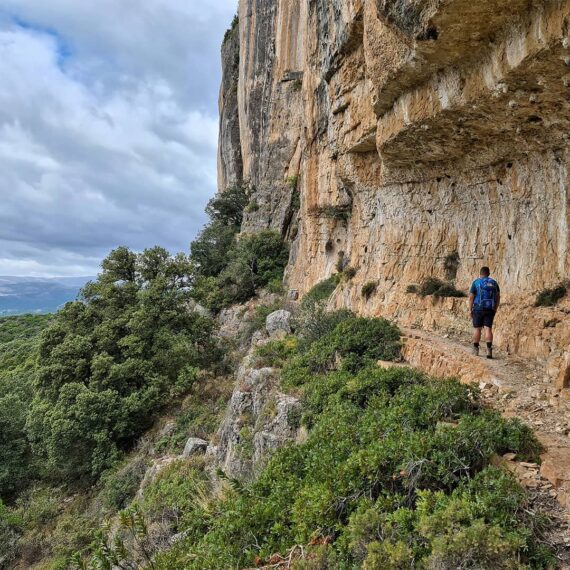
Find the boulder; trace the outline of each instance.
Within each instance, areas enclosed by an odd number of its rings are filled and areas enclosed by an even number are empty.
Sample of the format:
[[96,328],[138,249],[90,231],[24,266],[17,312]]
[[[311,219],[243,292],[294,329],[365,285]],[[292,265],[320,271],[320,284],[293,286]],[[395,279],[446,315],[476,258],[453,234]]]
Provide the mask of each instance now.
[[188,305],[189,311],[199,315],[205,318],[209,318],[209,319],[213,318],[212,312],[208,309],[195,301],[191,300]]
[[266,328],[267,332],[271,335],[275,335],[277,333],[283,332],[290,335],[291,331],[290,321],[292,316],[290,312],[285,310],[279,310],[272,313],[267,317],[266,322]]
[[207,453],[206,451],[209,445],[207,441],[199,438],[192,437],[188,439],[181,457],[184,458],[188,458],[194,455]]

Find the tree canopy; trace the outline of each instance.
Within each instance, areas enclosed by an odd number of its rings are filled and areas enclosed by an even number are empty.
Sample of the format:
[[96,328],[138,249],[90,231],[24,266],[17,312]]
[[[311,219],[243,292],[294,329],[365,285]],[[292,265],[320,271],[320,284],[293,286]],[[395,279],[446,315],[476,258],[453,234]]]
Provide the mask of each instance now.
[[137,255],[124,246],[112,252],[102,263],[102,272],[96,280],[87,284],[77,302],[67,303],[41,337],[36,392],[27,421],[27,429],[35,451],[47,459],[50,467],[79,475],[97,475],[117,458],[121,449],[127,447],[150,425],[158,411],[176,389],[192,380],[197,369],[207,366],[219,351],[212,336],[213,321],[191,310],[190,285],[191,263],[182,253],[172,258],[164,248],[156,247]]

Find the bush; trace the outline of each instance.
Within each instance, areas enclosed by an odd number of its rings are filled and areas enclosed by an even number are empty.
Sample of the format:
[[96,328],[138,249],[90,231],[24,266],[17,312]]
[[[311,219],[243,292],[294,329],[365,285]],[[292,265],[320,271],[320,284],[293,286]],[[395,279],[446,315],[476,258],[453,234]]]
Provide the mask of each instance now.
[[[431,295],[438,297],[464,297],[468,296],[464,292],[457,289],[455,287],[452,283],[445,282],[433,277],[424,280],[417,291],[423,297]],[[416,292],[416,289],[412,289],[411,285],[407,291],[408,293]]]
[[363,297],[367,300],[368,300],[374,295],[376,291],[378,286],[377,282],[373,281],[368,281],[370,282],[365,283],[362,288],[361,291],[362,297]]
[[8,500],[39,476],[40,466],[31,453],[30,447],[25,431],[26,418],[33,398],[33,387],[40,334],[48,325],[52,316],[25,316],[0,318],[0,493],[0,497]]
[[336,206],[330,205],[321,207],[316,210],[317,215],[326,218],[347,222],[350,218],[352,214],[351,206]]
[[297,353],[298,349],[298,340],[294,337],[290,336],[282,340],[274,340],[262,345],[258,346],[255,351],[256,363],[257,367],[263,367],[282,368],[291,357]]
[[236,31],[239,25],[239,18],[237,14],[234,17],[230,26],[226,31],[224,35],[223,43],[226,43],[234,32]]
[[270,285],[274,290],[282,279],[285,266],[288,260],[288,248],[278,233],[268,230],[254,234],[244,235],[237,239],[243,220],[244,211],[252,212],[259,208],[255,197],[250,198],[253,190],[247,183],[229,188],[211,200],[206,209],[210,222],[191,246],[192,278],[192,297],[197,301],[216,313],[231,304],[244,302],[254,296],[257,289]]
[[247,205],[244,210],[244,212],[249,213],[253,213],[259,211],[260,207],[259,204],[255,198],[253,198]]
[[568,288],[569,288],[568,284],[564,282],[553,288],[549,289],[544,289],[540,292],[538,294],[536,298],[535,305],[537,307],[548,307],[555,306],[560,300],[566,296]]
[[358,271],[357,268],[349,266],[345,268],[342,274],[343,277],[347,280],[352,280],[356,275]]
[[528,431],[522,432],[520,424],[501,418],[499,414],[482,411],[475,389],[455,381],[435,381],[410,369],[384,370],[372,367],[357,373],[339,372],[306,381],[303,399],[312,416],[307,442],[279,449],[250,487],[234,486],[216,506],[200,509],[192,505],[192,517],[184,528],[185,538],[157,560],[157,568],[228,568],[267,564],[277,551],[286,557],[296,544],[320,544],[298,568],[311,568],[310,559],[326,561],[340,568],[490,568],[546,568],[553,561],[533,530],[539,527],[531,511],[524,508],[526,496],[510,475],[488,465],[492,455],[508,450],[532,457],[540,447]]
[[290,386],[298,386],[304,383],[315,374],[322,374],[337,369],[355,372],[370,363],[380,360],[394,360],[399,358],[401,349],[400,332],[396,326],[383,319],[369,319],[354,317],[350,317],[343,320],[331,331],[312,344],[306,352],[292,360],[286,367],[283,374],[283,382]]
[[207,487],[207,475],[191,460],[179,460],[164,468],[158,475],[155,481],[145,489],[144,498],[141,502],[142,513],[150,519],[159,519],[165,517],[175,525],[174,532],[184,518],[189,519],[192,515],[192,505],[199,502],[195,500],[199,494],[204,494]]
[[340,276],[336,274],[327,279],[316,284],[302,299],[299,310],[293,321],[293,327],[301,342],[301,350],[305,350],[306,347],[334,329],[338,324],[347,318],[354,316],[352,312],[347,310],[327,311],[327,305],[340,280]]
[[287,183],[290,188],[295,191],[298,187],[299,180],[299,176],[298,175],[294,175],[287,178]]
[[0,499],[0,568],[9,568],[12,561],[16,558],[18,551],[18,543],[22,525],[22,520],[9,510]]
[[206,208],[206,212],[212,222],[217,223],[229,227],[240,228],[243,220],[243,212],[250,199],[253,189],[247,182],[240,185],[234,185],[219,193],[213,198],[209,202]]
[[266,230],[258,233],[242,236],[230,254],[230,262],[225,270],[220,276],[220,282],[225,290],[228,303],[243,302],[254,296],[255,292],[269,283],[277,279],[281,279],[288,260],[288,249],[279,234],[273,231]]
[[458,271],[460,264],[460,260],[459,253],[456,251],[448,255],[447,255],[444,261],[444,269],[446,274],[446,278],[448,281],[452,281],[456,279]]
[[327,302],[335,290],[339,282],[339,275],[334,275],[315,285],[303,298],[301,302],[301,309],[306,308],[318,303]]
[[115,512],[126,508],[133,498],[138,490],[146,472],[148,465],[144,459],[138,457],[133,460],[128,462],[123,466],[108,472],[103,475],[102,480],[103,487],[100,495],[104,505],[111,511]]
[[237,229],[235,226],[228,226],[217,223],[213,223],[205,227],[198,237],[191,245],[191,258],[194,265],[194,272],[197,277],[205,278],[217,276],[226,267],[229,251],[234,246]]

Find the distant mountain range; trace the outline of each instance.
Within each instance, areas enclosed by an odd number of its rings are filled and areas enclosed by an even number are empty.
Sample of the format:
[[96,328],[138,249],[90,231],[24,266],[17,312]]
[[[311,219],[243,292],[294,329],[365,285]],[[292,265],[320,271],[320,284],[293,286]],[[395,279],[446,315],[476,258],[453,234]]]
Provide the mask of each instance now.
[[0,316],[5,316],[29,313],[50,313],[56,311],[67,302],[75,300],[80,290],[92,277],[30,278],[32,277],[24,277],[0,276]]

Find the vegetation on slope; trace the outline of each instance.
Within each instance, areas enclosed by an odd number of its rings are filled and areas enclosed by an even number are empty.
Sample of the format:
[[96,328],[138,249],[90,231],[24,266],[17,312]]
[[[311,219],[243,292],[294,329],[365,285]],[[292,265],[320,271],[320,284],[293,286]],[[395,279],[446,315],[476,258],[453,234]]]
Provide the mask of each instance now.
[[206,210],[210,218],[210,222],[191,246],[193,296],[197,301],[215,312],[233,304],[244,302],[255,295],[255,291],[268,285],[279,288],[283,277],[283,272],[288,260],[288,248],[278,233],[268,230],[253,234],[239,235],[243,218],[243,213],[250,199],[251,190],[248,185],[231,187],[211,200]]
[[48,325],[50,316],[27,316],[0,318],[0,494],[0,498],[9,498],[35,476],[38,467],[32,459],[28,440],[25,433],[27,411],[33,397],[33,387],[35,375],[35,358],[40,332]]
[[[453,380],[437,380],[408,368],[378,369],[375,358],[396,359],[399,354],[399,332],[393,325],[381,319],[363,319],[342,313],[340,322],[307,344],[289,337],[257,349],[258,358],[284,368],[284,385],[301,394],[304,412],[301,420],[309,434],[304,444],[290,445],[277,452],[250,486],[227,480],[220,490],[205,478],[201,461],[176,462],[163,471],[142,500],[132,505],[126,516],[138,516],[145,529],[167,516],[178,539],[162,550],[148,530],[140,533],[141,544],[154,544],[153,567],[160,569],[182,568],[195,569],[242,568],[275,563],[291,556],[295,568],[381,569],[420,568],[549,568],[552,561],[549,552],[540,545],[539,534],[545,522],[526,508],[527,496],[510,474],[490,465],[494,455],[512,452],[522,459],[536,459],[541,448],[527,427],[483,408],[476,389]],[[132,543],[132,533],[126,526],[118,550],[104,533],[94,545],[90,565],[105,559],[105,551],[125,563],[135,560],[144,568],[144,553],[135,547],[121,559],[124,543]],[[75,567],[83,567],[79,556]]]
[[556,286],[552,288],[547,288],[540,291],[537,295],[535,302],[535,307],[554,307],[559,301],[565,297],[570,289],[570,280],[567,280],[560,283]]
[[[527,427],[483,408],[476,390],[454,381],[435,380],[408,368],[378,369],[376,360],[399,360],[400,332],[386,320],[358,318],[349,311],[326,312],[326,303],[338,284],[336,276],[318,285],[305,298],[293,322],[296,334],[257,349],[259,363],[283,369],[281,387],[302,397],[303,415],[288,420],[307,429],[306,441],[278,450],[251,485],[228,480],[220,473],[221,484],[212,484],[203,458],[173,461],[136,494],[154,458],[180,453],[188,434],[212,438],[231,387],[221,378],[223,355],[215,338],[213,321],[194,309],[194,298],[215,310],[250,297],[259,289],[281,279],[287,253],[280,237],[271,232],[238,238],[247,191],[239,187],[209,203],[210,224],[194,244],[189,257],[154,248],[139,255],[121,247],[103,261],[101,275],[51,321],[28,318],[0,322],[0,395],[15,414],[1,416],[2,495],[9,506],[0,503],[0,567],[17,556],[23,566],[49,568],[242,568],[272,563],[290,555],[295,568],[548,568],[552,559],[538,538],[545,522],[526,508],[526,495],[510,475],[491,465],[493,456],[513,451],[521,459],[536,459],[540,447]],[[175,411],[169,430],[140,439],[160,413]],[[270,308],[259,311],[261,321]]]
[[[228,395],[225,355],[215,333],[215,323],[195,302],[196,298],[215,310],[253,296],[259,287],[281,282],[288,251],[279,235],[270,231],[240,236],[243,210],[249,199],[248,186],[232,188],[210,201],[207,210],[212,222],[192,245],[190,255],[171,255],[159,246],[137,254],[121,246],[102,262],[101,275],[84,287],[77,302],[69,303],[54,317],[24,317],[0,320],[0,501],[0,568],[15,558],[25,567],[65,568],[70,552],[86,548],[105,517],[111,517],[130,504],[155,454],[180,453],[189,434],[210,438],[216,429]],[[158,418],[164,413],[173,413],[172,430],[160,436],[147,435]]]
[[213,321],[187,308],[190,298],[188,286],[189,262],[183,255],[172,257],[163,249],[157,247],[136,255],[125,248],[116,249],[103,262],[100,277],[83,289],[81,301],[67,304],[47,330],[43,333],[39,349],[39,366],[34,399],[28,416],[27,429],[35,453],[46,460],[49,468],[65,477],[96,476],[116,462],[122,450],[128,449],[151,424],[157,413],[175,393],[189,390],[199,371],[219,359],[219,351],[212,337]]

